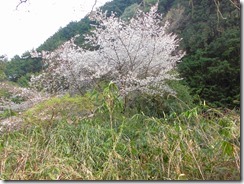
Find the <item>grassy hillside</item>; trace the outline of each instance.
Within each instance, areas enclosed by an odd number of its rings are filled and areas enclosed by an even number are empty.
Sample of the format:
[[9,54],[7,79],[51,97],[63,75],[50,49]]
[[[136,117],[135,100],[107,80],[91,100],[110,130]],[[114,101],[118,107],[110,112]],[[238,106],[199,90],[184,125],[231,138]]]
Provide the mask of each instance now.
[[54,97],[44,101],[17,116],[21,120],[17,130],[2,129],[0,140],[0,179],[5,180],[129,180],[240,180],[240,119],[238,113],[234,111],[223,111],[209,107],[203,104],[179,113],[170,113],[161,118],[147,116],[142,113],[133,114],[124,111],[123,101],[119,100],[114,91],[106,92],[88,93],[84,96],[72,96]]

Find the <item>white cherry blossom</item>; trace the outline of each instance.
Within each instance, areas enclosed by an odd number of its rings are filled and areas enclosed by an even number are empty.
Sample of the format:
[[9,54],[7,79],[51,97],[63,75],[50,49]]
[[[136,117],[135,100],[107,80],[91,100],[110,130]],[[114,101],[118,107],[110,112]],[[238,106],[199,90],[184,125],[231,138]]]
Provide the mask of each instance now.
[[90,84],[97,79],[106,78],[116,83],[120,90],[122,96],[132,91],[138,90],[150,93],[159,93],[163,94],[164,92],[175,93],[165,83],[166,80],[170,80],[178,78],[170,72],[175,68],[177,62],[181,60],[184,55],[184,51],[178,50],[180,39],[174,34],[167,32],[168,23],[166,22],[162,27],[162,16],[156,13],[157,9],[157,4],[147,13],[140,11],[137,12],[137,16],[133,17],[128,23],[122,20],[113,13],[107,18],[106,12],[98,11],[93,14],[92,19],[97,21],[97,25],[93,25],[94,29],[91,34],[85,36],[86,43],[94,48],[89,50],[78,47],[75,43],[75,37],[70,40],[51,53],[43,52],[44,59],[47,67],[44,72],[40,75],[32,78],[32,83],[50,91],[81,90],[86,84]]

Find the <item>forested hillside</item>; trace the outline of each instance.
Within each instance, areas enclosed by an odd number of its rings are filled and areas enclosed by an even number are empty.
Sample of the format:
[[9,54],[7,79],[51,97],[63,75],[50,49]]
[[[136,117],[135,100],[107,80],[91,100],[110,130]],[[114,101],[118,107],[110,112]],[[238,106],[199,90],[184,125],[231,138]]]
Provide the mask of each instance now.
[[[169,29],[179,35],[182,39],[181,46],[187,53],[182,62],[178,66],[178,70],[183,80],[182,82],[190,87],[191,93],[197,103],[199,98],[208,102],[217,107],[225,107],[232,108],[240,106],[240,14],[240,3],[237,1],[226,0],[220,2],[215,0],[211,1],[205,0],[201,1],[177,0],[161,0],[159,3],[159,8],[158,12],[163,14],[164,18],[169,21],[171,25]],[[81,46],[85,44],[83,35],[88,33],[91,28],[90,24],[93,23],[87,16],[78,22],[71,22],[65,27],[60,29],[51,37],[46,40],[37,50],[51,51],[55,49],[63,43],[78,34],[82,35],[76,39],[76,43]],[[116,12],[116,16],[120,16],[124,19],[128,19],[134,15],[136,9],[140,8],[147,11],[151,5],[156,3],[156,0],[130,0],[126,1],[120,0],[115,0],[105,4],[101,9],[108,12]],[[7,66],[5,72],[10,80],[16,81],[22,77],[22,81],[30,78],[27,73],[33,73],[40,70],[39,64],[33,66],[33,61],[21,59],[16,56]],[[22,65],[30,69],[21,69]],[[15,64],[18,59],[22,64]]]
[[181,21],[182,24],[176,30],[182,37],[182,47],[186,50],[187,54],[183,61],[179,66],[179,71],[186,82],[192,89],[192,94],[196,94],[207,101],[217,106],[226,106],[232,108],[240,105],[240,48],[241,42],[240,38],[241,34],[240,25],[240,5],[236,2],[235,7],[231,1],[222,1],[215,5],[215,1],[207,1],[192,1],[192,7],[186,6],[184,16],[186,18]]
[[66,27],[61,28],[35,50],[27,52],[21,56],[17,55],[8,62],[4,56],[0,56],[0,179],[5,180],[232,180],[241,180],[240,90],[240,49],[241,45],[240,20],[240,2],[235,0],[114,0],[106,3],[100,10],[93,11],[78,22],[70,22]]

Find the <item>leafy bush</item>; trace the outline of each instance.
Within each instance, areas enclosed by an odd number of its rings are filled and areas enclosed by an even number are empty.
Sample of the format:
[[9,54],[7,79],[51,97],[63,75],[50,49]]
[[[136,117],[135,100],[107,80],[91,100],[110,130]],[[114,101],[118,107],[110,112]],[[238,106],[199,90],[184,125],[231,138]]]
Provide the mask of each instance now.
[[6,76],[4,72],[5,71],[0,70],[0,82],[6,80],[7,77]]
[[178,114],[186,110],[187,110],[193,106],[193,99],[191,95],[190,97],[189,90],[189,89],[179,81],[175,80],[177,81],[168,81],[167,83],[176,93],[176,95],[168,94],[162,95],[164,96],[158,95],[152,95],[137,93],[133,93],[128,96],[127,105],[129,107],[128,111],[132,111],[132,115],[134,113],[139,113],[143,112],[145,115],[159,117],[164,117],[165,114],[176,113]]
[[29,87],[29,85],[30,79],[32,74],[30,73],[28,73],[20,77],[17,81],[18,84],[22,87]]

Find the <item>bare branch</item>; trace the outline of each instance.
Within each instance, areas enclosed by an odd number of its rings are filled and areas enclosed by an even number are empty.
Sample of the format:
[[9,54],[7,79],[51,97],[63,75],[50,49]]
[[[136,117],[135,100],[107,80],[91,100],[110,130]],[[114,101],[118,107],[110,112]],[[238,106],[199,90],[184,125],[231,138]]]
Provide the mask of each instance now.
[[95,0],[95,1],[90,12],[90,15],[93,11],[93,10],[97,3],[97,0]]
[[231,3],[239,10],[240,10],[240,2],[239,1],[235,1],[235,0],[234,1],[230,0]]
[[227,19],[224,17],[223,16],[220,10],[220,2],[218,0],[214,0],[214,2],[216,6],[218,19],[219,21],[219,15],[220,15],[222,19]]
[[94,5],[92,7],[92,12],[97,3],[97,0],[95,0]]
[[16,10],[17,10],[19,6],[23,3],[25,3],[29,0],[20,0],[19,4],[16,6]]
[[[20,5],[27,2],[29,0],[19,0],[21,1],[17,4],[16,9],[17,10]],[[97,3],[97,0],[95,0],[95,1],[92,7],[91,12],[92,12]]]

